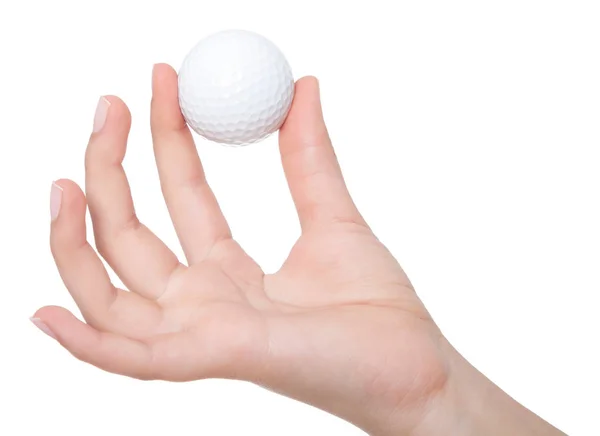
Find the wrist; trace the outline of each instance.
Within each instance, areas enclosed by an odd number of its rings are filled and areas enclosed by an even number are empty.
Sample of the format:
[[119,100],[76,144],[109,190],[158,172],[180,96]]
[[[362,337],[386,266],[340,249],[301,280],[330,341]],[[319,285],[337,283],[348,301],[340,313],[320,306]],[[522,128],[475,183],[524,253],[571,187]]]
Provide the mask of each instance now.
[[469,363],[453,348],[448,343],[448,357],[449,377],[445,387],[436,397],[431,399],[429,406],[420,423],[410,434],[414,436],[431,436],[444,435],[469,436],[473,435],[502,436],[509,434],[513,436],[530,435],[560,436],[564,434],[520,404],[503,391]]

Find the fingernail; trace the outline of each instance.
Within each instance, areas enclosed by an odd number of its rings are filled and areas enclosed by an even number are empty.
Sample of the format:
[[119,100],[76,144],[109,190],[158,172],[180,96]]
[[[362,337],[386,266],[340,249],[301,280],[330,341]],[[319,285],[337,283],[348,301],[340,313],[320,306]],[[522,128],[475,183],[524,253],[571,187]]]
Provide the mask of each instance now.
[[49,327],[39,318],[31,317],[33,318],[30,318],[31,322],[43,332],[52,338],[56,340],[57,339],[56,337]]
[[50,204],[51,220],[54,221],[58,217],[60,210],[61,206],[63,189],[53,181],[51,189]]
[[151,89],[154,90],[156,82],[156,75],[157,65],[159,64],[154,64],[152,70],[152,74]]
[[111,104],[105,97],[101,97],[98,103],[95,114],[93,126],[93,132],[96,133],[100,132],[104,126],[108,113]]

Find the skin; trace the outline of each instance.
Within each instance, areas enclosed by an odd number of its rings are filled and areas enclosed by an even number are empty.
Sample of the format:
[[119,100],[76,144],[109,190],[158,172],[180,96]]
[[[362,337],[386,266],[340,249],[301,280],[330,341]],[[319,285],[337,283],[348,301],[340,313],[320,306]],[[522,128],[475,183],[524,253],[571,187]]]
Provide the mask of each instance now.
[[[156,379],[181,382],[209,378],[243,379],[333,413],[373,435],[400,435],[563,434],[511,399],[466,362],[446,340],[416,294],[400,265],[369,228],[349,195],[322,117],[317,79],[310,77],[299,79],[291,112],[280,132],[281,159],[303,231],[279,272],[266,275],[235,241],[206,179],[191,135],[180,112],[177,99],[177,75],[171,67],[160,63],[154,67],[151,127],[162,192],[186,258],[184,265],[136,216],[123,165],[131,119],[127,106],[115,96],[105,97],[110,104],[104,126],[91,135],[86,155],[86,194],[70,180],[57,180],[61,195],[60,208],[51,225],[51,249],[61,276],[86,321],[82,322],[66,309],[52,306],[39,309],[35,315],[62,346],[79,359],[107,371],[144,380]],[[128,290],[113,287],[100,256],[118,275]],[[90,212],[97,251],[86,241],[86,208]]]

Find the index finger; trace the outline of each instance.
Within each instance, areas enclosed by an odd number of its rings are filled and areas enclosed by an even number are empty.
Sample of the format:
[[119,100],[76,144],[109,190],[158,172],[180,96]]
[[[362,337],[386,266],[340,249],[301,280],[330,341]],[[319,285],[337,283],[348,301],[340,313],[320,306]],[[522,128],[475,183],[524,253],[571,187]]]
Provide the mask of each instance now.
[[153,92],[151,124],[155,155],[163,194],[177,234],[188,262],[192,264],[203,260],[217,242],[231,237],[231,232],[214,195],[206,180],[204,171],[192,136],[181,113],[178,100],[178,81],[176,72],[169,66],[164,64],[156,64],[153,73]]

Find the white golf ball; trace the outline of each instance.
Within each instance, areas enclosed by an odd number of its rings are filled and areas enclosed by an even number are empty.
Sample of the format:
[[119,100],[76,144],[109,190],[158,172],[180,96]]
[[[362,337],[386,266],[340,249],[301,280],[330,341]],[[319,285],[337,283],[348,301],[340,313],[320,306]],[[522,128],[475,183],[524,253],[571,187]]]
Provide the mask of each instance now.
[[179,103],[186,122],[196,133],[208,139],[219,143],[233,145],[244,145],[260,141],[279,129],[285,120],[292,104],[294,92],[294,80],[290,66],[281,51],[270,41],[264,37],[253,32],[238,30],[227,30],[210,35],[199,42],[186,57],[179,71]]

